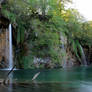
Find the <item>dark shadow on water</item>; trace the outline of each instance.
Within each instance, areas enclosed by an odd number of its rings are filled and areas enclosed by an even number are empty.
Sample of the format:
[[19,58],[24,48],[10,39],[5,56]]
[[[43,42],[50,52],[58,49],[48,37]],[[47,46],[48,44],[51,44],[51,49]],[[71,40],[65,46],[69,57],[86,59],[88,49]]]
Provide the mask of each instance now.
[[92,92],[92,88],[90,87],[86,88],[88,87],[84,87],[87,85],[78,87],[74,86],[76,87],[71,86],[71,83],[66,83],[68,82],[64,83],[29,83],[31,84],[26,83],[22,83],[12,84],[12,90],[9,89],[9,86],[3,87],[5,86],[0,86],[0,92]]
[[7,87],[1,86],[0,87],[0,92],[78,92],[78,90],[79,88],[65,87],[64,86],[62,83],[35,83],[29,84],[23,83],[25,84],[21,83],[19,84],[14,84],[12,85],[12,89],[9,89],[10,86],[5,86]]

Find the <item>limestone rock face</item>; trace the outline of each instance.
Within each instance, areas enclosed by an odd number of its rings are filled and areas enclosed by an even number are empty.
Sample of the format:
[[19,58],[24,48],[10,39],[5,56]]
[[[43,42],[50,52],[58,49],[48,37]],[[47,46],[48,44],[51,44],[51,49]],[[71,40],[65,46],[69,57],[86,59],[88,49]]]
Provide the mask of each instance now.
[[0,68],[7,68],[8,67],[9,55],[9,31],[8,30],[9,20],[2,15],[1,10],[0,12]]
[[1,68],[4,68],[8,66],[9,56],[9,31],[6,29],[2,29],[4,28],[0,29],[1,33],[0,31],[0,64]]

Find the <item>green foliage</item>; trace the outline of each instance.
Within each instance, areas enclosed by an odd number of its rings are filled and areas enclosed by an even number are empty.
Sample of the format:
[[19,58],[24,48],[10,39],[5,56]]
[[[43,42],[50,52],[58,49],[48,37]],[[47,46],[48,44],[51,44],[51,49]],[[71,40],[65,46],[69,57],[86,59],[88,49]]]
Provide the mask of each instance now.
[[13,13],[5,9],[7,8],[3,7],[2,12],[11,22],[12,23],[14,23],[16,20],[16,15]]
[[[74,41],[73,41],[72,45],[73,43],[73,50],[79,61],[81,62],[81,57],[79,57],[82,56],[82,50],[80,46],[80,42],[79,44],[78,40]],[[80,56],[78,55],[80,54]]]
[[22,59],[23,62],[22,63],[24,69],[33,68],[35,68],[31,65],[33,65],[33,58],[31,54],[27,55],[29,56],[24,56]]
[[[25,42],[24,41],[24,37],[25,33],[24,34],[25,30],[25,29],[22,24],[19,24],[17,32],[17,44]],[[20,23],[20,22],[19,21],[19,23]]]
[[[71,49],[71,53],[75,53],[73,54],[79,59],[77,60],[81,61],[81,57],[82,55],[80,46],[83,45],[92,46],[92,22],[84,22],[82,17],[77,10],[73,9],[67,9],[66,11],[65,4],[66,4],[72,1],[70,0],[29,0],[8,0],[6,5],[3,5],[2,12],[5,16],[9,19],[16,30],[16,38],[17,46],[21,49],[17,56],[18,62],[20,66],[18,67],[27,68],[31,68],[31,66],[30,66],[33,62],[33,57],[41,58],[43,59],[47,57],[49,57],[52,63],[57,63],[61,64],[61,62],[63,58],[64,55],[65,57],[65,53],[62,53],[60,46],[63,44],[64,44],[64,42],[60,40],[61,33],[65,35],[63,35],[66,39],[67,37],[67,43]],[[26,46],[24,45],[25,43],[26,42],[28,46],[28,50],[25,50]],[[24,55],[29,51],[31,52],[29,53],[27,54],[29,55]]]
[[57,31],[59,30],[55,30],[52,25],[47,24],[46,22],[42,22],[37,19],[34,20],[33,18],[32,22],[33,32],[32,31],[31,36],[35,36],[30,38],[32,38],[30,41],[31,46],[30,47],[32,48],[30,48],[34,56],[38,57],[39,58],[51,57],[51,59],[55,59],[53,61],[58,59],[59,55],[58,57],[59,49],[60,49],[59,46],[60,45],[58,32]]

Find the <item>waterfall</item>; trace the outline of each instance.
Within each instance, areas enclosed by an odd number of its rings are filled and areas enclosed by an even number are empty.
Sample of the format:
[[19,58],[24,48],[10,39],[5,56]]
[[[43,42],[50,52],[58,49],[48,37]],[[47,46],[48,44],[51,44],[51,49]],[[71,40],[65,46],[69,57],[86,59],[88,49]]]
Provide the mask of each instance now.
[[[8,68],[4,69],[5,70],[11,70],[13,67],[13,59],[12,46],[12,27],[10,23],[9,26],[9,33],[7,29],[6,30],[6,59],[8,62]],[[13,79],[13,73],[10,73],[8,76],[8,80],[5,82],[8,83],[8,91],[10,92],[14,91],[11,89],[13,89],[12,87]]]
[[63,43],[61,47],[63,48],[62,49],[63,58],[62,61],[62,67],[65,68],[67,64],[66,63],[66,58],[65,53],[66,55],[66,50],[64,44]]
[[66,41],[63,35],[62,34],[61,32],[60,36],[60,40],[62,44],[61,45],[61,52],[63,56],[62,57],[62,66],[64,69],[67,65],[66,60],[67,62],[66,57],[66,50],[65,45]]
[[81,45],[80,44],[81,51],[82,57],[81,55],[82,63],[82,64],[86,66],[87,64],[86,57],[83,49]]
[[[13,54],[12,41],[12,27],[10,23],[9,26],[9,65],[8,69],[11,70],[13,67]],[[9,92],[12,92],[13,90],[12,91],[13,87],[12,89],[13,78],[13,74],[11,73],[9,76],[9,88],[8,86]]]
[[11,70],[13,67],[13,59],[12,46],[12,27],[10,23],[9,26],[9,65],[8,69]]

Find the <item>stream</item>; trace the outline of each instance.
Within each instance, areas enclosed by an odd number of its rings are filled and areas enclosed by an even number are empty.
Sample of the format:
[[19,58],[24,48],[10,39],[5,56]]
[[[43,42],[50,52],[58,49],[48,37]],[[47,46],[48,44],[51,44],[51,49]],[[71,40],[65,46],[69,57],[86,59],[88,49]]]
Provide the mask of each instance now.
[[[85,67],[81,66],[82,67],[78,67],[63,69],[33,69],[35,70],[30,69],[22,70],[24,69],[20,70],[15,70],[13,73],[13,79],[12,90],[10,90],[9,85],[5,86],[4,85],[0,85],[0,92],[92,92],[92,66]],[[7,75],[8,71],[6,70],[0,70],[0,79],[2,79]],[[40,72],[39,76],[37,77],[35,81],[32,81],[33,76],[38,72]]]

